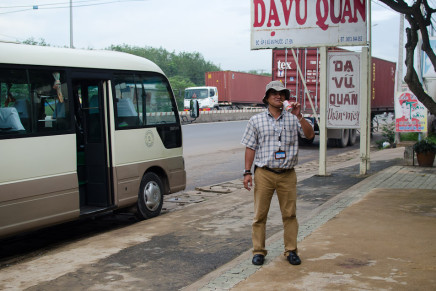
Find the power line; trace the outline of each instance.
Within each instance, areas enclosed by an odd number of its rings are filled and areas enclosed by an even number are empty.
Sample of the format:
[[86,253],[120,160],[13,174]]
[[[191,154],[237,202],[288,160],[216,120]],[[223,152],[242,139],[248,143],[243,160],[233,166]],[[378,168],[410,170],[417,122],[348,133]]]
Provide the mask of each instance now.
[[[69,3],[70,2],[55,2],[57,3],[53,3],[34,5],[29,4],[25,5],[21,5],[7,6],[0,6],[0,9],[7,9],[18,8],[22,8],[31,6],[32,7],[36,6],[40,7],[45,6],[62,5],[65,5]],[[75,1],[75,3],[90,2],[103,1],[101,0],[78,0],[80,1]]]
[[[14,11],[0,12],[0,14],[6,14],[17,13],[25,11],[33,10],[37,10],[60,9],[70,8],[69,4],[65,2],[61,2],[63,3],[55,3],[38,5],[30,6],[32,5],[22,6],[18,6],[0,7],[0,9],[6,9],[28,7],[30,8],[17,10]],[[105,5],[120,2],[138,2],[147,1],[145,0],[114,0],[112,1],[108,1],[95,3],[83,4],[73,4],[72,6],[73,8],[91,6]],[[86,2],[84,3],[99,1],[97,0],[91,0],[85,1],[76,1],[76,3],[81,3]],[[66,6],[48,7],[39,7],[42,6],[54,6],[57,5],[64,5]]]

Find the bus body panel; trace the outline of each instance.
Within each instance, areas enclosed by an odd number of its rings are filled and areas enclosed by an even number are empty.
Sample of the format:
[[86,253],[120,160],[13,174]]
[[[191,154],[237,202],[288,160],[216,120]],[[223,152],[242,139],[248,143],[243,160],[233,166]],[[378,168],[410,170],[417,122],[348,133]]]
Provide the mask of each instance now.
[[155,128],[144,128],[140,129],[124,130],[115,131],[113,137],[112,157],[114,166],[114,175],[117,177],[113,180],[119,183],[115,186],[116,192],[116,199],[121,207],[138,197],[138,189],[143,175],[148,169],[156,167],[162,169],[168,178],[170,192],[173,193],[184,189],[186,182],[186,176],[182,154],[182,148],[166,149],[163,144],[161,139]]
[[31,137],[24,139],[8,139],[0,140],[0,159],[2,166],[0,169],[0,185],[13,181],[31,179],[76,172],[76,139],[75,134],[69,134],[65,135],[59,135],[35,137]]
[[138,196],[138,190],[143,174],[152,169],[159,168],[163,170],[168,177],[170,193],[173,193],[185,189],[186,183],[186,173],[184,169],[184,162],[182,157],[174,157],[171,158],[155,160],[139,163],[124,165],[116,167],[114,170],[115,181],[117,181],[116,190],[116,195],[118,203],[117,207],[124,207],[135,202]]
[[67,221],[79,217],[80,211],[76,167],[76,140],[74,134],[37,137],[22,139],[8,139],[0,140],[0,159],[3,165],[0,169],[0,236],[9,233],[15,233],[41,225],[49,225],[59,221]]
[[17,233],[42,226],[46,226],[79,218],[80,213],[79,204],[79,194],[77,184],[77,174],[69,174],[42,178],[35,180],[29,180],[5,184],[0,185],[0,237]]

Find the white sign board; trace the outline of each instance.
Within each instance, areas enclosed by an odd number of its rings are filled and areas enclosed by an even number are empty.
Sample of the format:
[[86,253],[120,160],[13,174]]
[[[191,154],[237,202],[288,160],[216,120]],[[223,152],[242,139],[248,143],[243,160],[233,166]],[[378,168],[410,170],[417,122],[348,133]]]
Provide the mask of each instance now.
[[366,10],[367,0],[251,0],[251,49],[260,49],[304,47],[363,45],[367,45],[367,33]]
[[333,52],[328,53],[327,62],[328,69],[327,76],[327,124],[327,128],[360,128],[359,118],[360,110],[360,53],[340,52]]

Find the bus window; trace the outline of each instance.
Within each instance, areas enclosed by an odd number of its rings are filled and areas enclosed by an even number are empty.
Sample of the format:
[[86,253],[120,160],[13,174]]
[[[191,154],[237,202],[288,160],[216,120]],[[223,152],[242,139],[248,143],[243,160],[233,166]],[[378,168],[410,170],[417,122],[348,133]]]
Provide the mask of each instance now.
[[147,75],[117,74],[114,79],[114,102],[116,110],[115,116],[117,129],[143,127],[162,124],[174,124],[178,122],[175,112],[176,106],[171,95],[168,82],[161,76]]
[[136,127],[142,126],[143,122],[142,118],[140,119],[139,113],[141,112],[140,108],[142,108],[142,100],[138,99],[137,94],[136,87],[133,74],[121,75],[116,75],[114,80],[115,94],[115,98],[114,103],[116,107],[116,116],[115,114],[117,128]]
[[150,78],[142,77],[140,81],[140,85],[146,93],[145,104],[146,102],[146,125],[167,124],[173,124],[177,122],[175,111],[175,104],[173,104],[171,95],[168,83],[159,77],[152,77]]
[[0,68],[0,134],[35,134],[45,132],[55,132],[70,129],[70,120],[68,98],[68,92],[64,72],[53,70],[16,69]]

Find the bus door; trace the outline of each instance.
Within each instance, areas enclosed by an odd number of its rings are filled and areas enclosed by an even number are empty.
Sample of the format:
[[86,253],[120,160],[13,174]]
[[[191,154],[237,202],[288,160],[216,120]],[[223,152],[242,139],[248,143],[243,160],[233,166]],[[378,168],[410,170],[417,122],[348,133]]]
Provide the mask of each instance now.
[[77,142],[77,171],[79,183],[80,201],[81,214],[86,214],[96,212],[100,210],[105,209],[113,205],[113,201],[109,184],[110,178],[110,170],[108,160],[108,148],[106,135],[108,131],[105,113],[104,100],[108,100],[105,95],[108,90],[104,90],[108,83],[102,80],[78,79],[73,79],[73,89]]

